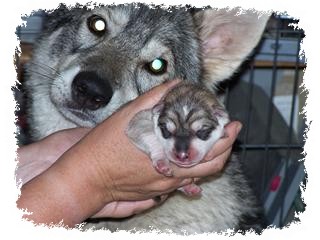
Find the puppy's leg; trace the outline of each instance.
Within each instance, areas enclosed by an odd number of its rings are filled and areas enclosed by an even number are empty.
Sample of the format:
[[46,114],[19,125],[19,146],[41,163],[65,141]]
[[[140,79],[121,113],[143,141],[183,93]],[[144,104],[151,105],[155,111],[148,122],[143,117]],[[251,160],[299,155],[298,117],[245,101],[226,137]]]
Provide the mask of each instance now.
[[153,164],[153,165],[158,172],[168,177],[174,176],[173,175],[173,171],[170,166],[168,160],[164,158],[158,159],[159,160],[153,159],[151,156]]
[[202,191],[201,187],[200,187],[197,185],[193,183],[189,184],[185,186],[179,188],[178,190],[182,192],[187,196],[194,197],[200,196]]

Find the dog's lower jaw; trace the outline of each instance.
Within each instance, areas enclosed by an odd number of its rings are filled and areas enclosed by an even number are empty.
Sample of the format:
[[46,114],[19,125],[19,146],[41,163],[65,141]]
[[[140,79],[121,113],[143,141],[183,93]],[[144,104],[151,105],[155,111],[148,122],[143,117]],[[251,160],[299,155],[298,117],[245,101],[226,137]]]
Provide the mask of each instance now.
[[88,113],[83,110],[74,108],[62,107],[60,108],[58,108],[58,110],[63,117],[68,121],[75,124],[78,127],[84,127],[91,128],[95,127],[98,123],[95,119],[93,115],[93,114]]

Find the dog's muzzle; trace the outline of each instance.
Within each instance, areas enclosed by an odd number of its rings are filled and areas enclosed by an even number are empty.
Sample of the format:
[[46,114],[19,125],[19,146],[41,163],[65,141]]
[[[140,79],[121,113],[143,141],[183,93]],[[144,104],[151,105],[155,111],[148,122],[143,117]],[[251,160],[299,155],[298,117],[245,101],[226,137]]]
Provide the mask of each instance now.
[[104,79],[99,76],[95,72],[86,71],[80,72],[74,77],[72,84],[72,99],[75,105],[82,109],[96,110],[108,104],[113,95],[113,91],[111,86],[108,80]]

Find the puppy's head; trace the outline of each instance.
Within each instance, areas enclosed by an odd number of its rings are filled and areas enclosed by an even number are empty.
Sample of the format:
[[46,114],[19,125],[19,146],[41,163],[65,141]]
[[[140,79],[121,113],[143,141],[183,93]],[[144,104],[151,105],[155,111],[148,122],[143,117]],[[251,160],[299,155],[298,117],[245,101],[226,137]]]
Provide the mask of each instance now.
[[172,111],[172,109],[164,108],[157,119],[157,126],[155,130],[157,136],[162,145],[167,158],[172,162],[182,167],[190,167],[198,164],[212,147],[216,141],[224,135],[224,127],[228,121],[228,114],[219,106],[213,106],[209,112],[202,108],[183,108],[181,112]]
[[176,164],[183,167],[190,167],[197,164],[201,161],[217,140],[221,138],[224,134],[224,126],[230,121],[227,113],[214,95],[206,89],[200,87],[192,84],[180,84],[169,92],[163,100],[153,108],[153,118],[155,133],[165,152],[167,159]]

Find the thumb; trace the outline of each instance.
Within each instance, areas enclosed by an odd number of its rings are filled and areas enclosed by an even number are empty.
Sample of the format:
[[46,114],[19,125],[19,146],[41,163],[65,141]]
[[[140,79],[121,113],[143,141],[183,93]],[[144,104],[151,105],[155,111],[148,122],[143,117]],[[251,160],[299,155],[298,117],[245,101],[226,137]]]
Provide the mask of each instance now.
[[174,79],[176,80],[169,81],[165,83],[155,87],[150,90],[137,98],[136,100],[131,103],[134,104],[135,113],[143,110],[152,108],[152,107],[156,104],[165,96],[168,91],[178,84],[182,80]]

